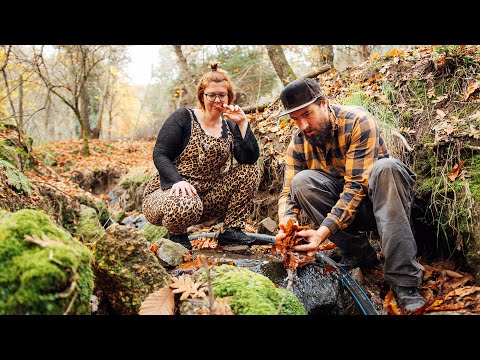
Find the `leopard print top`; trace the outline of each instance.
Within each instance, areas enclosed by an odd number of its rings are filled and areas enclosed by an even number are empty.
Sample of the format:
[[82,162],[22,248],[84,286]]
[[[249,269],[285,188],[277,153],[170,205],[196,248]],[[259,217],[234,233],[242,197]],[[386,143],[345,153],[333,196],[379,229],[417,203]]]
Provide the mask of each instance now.
[[[205,133],[198,122],[194,118],[191,110],[189,108],[189,112],[192,124],[191,129],[191,135],[188,144],[178,158],[172,161],[177,168],[180,175],[200,192],[205,192],[210,189],[215,185],[215,180],[221,173],[228,160],[232,153],[233,135],[226,123],[223,125],[227,128],[228,134],[227,138],[220,137],[216,138]],[[222,119],[223,123],[226,120]]]

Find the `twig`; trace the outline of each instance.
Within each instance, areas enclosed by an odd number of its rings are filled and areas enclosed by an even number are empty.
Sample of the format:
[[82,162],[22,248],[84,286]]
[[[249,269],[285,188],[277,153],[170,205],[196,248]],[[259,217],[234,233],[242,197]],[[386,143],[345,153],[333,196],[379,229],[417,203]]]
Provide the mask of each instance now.
[[63,315],[68,315],[72,308],[78,296],[80,290],[77,283],[79,276],[77,272],[74,268],[67,266],[58,260],[55,259],[53,250],[51,250],[49,254],[49,261],[59,265],[73,272],[73,274],[70,280],[72,281],[70,285],[69,289],[59,294],[59,298],[67,298],[73,294],[72,298]]
[[210,268],[207,263],[205,256],[201,255],[199,255],[201,260],[202,266],[205,268],[207,276],[208,288],[208,292],[209,304],[210,314],[213,314],[215,309],[214,307],[214,303],[213,288],[211,279]]
[[408,151],[411,152],[414,150],[408,143],[404,136],[397,131],[393,130],[392,129],[391,134],[396,136],[401,140]]

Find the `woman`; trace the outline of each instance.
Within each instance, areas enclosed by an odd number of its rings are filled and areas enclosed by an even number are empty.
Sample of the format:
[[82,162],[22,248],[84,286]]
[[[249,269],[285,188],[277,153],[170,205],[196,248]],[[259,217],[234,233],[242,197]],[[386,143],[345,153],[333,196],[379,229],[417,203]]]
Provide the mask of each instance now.
[[[243,110],[238,105],[232,105],[234,94],[231,82],[226,72],[218,68],[218,62],[210,64],[211,70],[203,76],[197,87],[197,97],[200,107],[195,109],[181,108],[173,112],[166,120],[159,132],[153,152],[153,160],[159,174],[148,183],[144,191],[142,209],[148,221],[155,225],[162,225],[168,229],[170,239],[192,249],[186,232],[188,227],[213,219],[224,222],[225,229],[218,237],[219,245],[250,243],[254,240],[241,231],[253,207],[253,202],[260,180],[260,170],[256,164],[259,154],[258,144]],[[233,165],[233,157],[239,164]]]

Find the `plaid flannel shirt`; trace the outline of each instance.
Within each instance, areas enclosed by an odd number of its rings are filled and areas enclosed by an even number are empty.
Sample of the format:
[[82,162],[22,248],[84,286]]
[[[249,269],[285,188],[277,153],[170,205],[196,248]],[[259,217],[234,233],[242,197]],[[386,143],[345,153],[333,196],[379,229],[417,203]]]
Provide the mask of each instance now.
[[378,126],[376,119],[362,107],[356,106],[345,106],[331,104],[330,109],[330,118],[333,128],[333,142],[328,144],[324,151],[317,147],[312,146],[304,137],[302,132],[298,129],[293,132],[291,141],[286,151],[285,160],[284,183],[278,202],[279,208],[278,212],[280,221],[285,220],[290,217],[297,218],[299,208],[290,197],[290,185],[294,175],[305,169],[318,170],[329,174],[335,177],[344,184],[343,190],[337,202],[321,224],[329,228],[333,234],[341,229],[345,229],[354,219],[358,206],[365,197],[367,193],[369,178],[373,164],[377,160],[389,156]]

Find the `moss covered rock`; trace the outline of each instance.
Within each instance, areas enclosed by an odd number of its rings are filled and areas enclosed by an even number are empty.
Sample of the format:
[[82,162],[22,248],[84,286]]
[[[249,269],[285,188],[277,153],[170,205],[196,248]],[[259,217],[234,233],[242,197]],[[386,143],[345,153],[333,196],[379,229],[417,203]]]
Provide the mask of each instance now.
[[81,204],[80,219],[76,231],[76,235],[80,238],[82,242],[87,243],[95,240],[101,237],[105,234],[105,230],[100,223],[98,217],[97,212],[92,208]]
[[[212,283],[215,297],[230,297],[230,306],[233,312],[240,315],[272,315],[277,314],[277,310],[283,298],[283,304],[280,311],[280,315],[306,315],[307,313],[303,305],[292,292],[280,288],[276,288],[273,282],[263,275],[253,272],[246,268],[236,267],[228,265],[215,266],[212,270]],[[199,280],[205,280],[205,271],[201,270],[194,275],[199,277]]]
[[141,230],[141,232],[148,241],[152,243],[157,240],[164,237],[167,233],[168,232],[166,228],[162,226],[156,226],[150,223],[147,223]]
[[143,300],[151,293],[170,283],[171,278],[155,256],[153,252],[149,250],[145,237],[137,229],[118,224],[114,224],[108,227],[104,236],[92,243],[94,258],[94,268],[96,280],[96,288],[103,291],[114,313],[131,315],[137,314]]
[[91,265],[92,256],[87,248],[63,229],[54,224],[45,212],[37,210],[23,209],[14,213],[0,212],[0,314],[87,314],[91,314],[90,301],[93,289],[93,273]]

